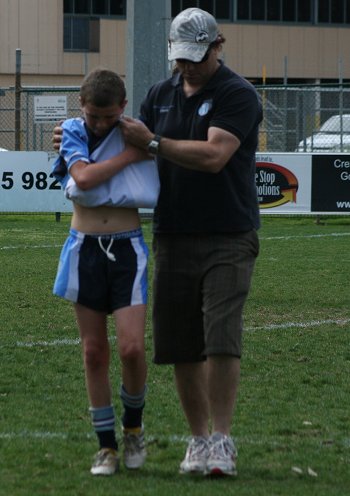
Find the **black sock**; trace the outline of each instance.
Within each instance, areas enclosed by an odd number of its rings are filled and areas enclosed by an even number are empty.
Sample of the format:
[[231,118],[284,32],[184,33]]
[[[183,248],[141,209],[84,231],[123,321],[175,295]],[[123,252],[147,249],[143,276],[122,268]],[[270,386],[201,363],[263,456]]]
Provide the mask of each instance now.
[[145,404],[145,400],[146,386],[141,394],[136,396],[130,395],[125,388],[122,384],[120,395],[124,408],[124,413],[122,418],[123,428],[136,428],[142,426],[142,419],[143,411]]
[[99,441],[100,447],[100,449],[105,448],[111,448],[117,451],[118,449],[118,444],[116,440],[115,431],[111,430],[110,431],[106,431],[96,432]]

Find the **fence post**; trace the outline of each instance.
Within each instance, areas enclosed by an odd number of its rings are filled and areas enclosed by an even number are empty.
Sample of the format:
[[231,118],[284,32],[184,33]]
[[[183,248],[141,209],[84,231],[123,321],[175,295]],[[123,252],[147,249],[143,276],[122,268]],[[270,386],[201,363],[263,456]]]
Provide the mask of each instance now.
[[16,51],[16,63],[15,86],[15,150],[20,152],[21,146],[21,49],[17,48]]
[[170,0],[154,0],[150,2],[146,2],[139,0],[128,0],[127,5],[127,46],[126,69],[126,86],[128,99],[128,103],[126,111],[127,115],[134,117],[138,117],[141,102],[152,84],[170,75],[167,58],[167,40],[171,17],[171,4]]

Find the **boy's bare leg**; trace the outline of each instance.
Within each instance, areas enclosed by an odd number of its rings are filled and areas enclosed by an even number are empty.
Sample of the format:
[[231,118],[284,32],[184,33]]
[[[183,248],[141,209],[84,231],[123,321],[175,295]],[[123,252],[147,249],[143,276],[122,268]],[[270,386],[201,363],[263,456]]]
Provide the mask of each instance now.
[[119,468],[118,445],[115,434],[115,424],[114,409],[111,403],[111,392],[109,378],[109,367],[110,353],[107,332],[107,315],[102,312],[97,312],[75,303],[75,310],[82,343],[83,358],[84,362],[86,386],[90,404],[90,412],[93,426],[99,441],[100,448],[93,461],[90,472],[94,475],[111,475],[118,471]]
[[75,309],[82,345],[83,358],[85,370],[86,387],[91,406],[97,408],[106,406],[111,404],[111,394],[109,376],[109,367],[110,353],[106,326],[107,322],[107,315],[102,312],[97,312],[79,304],[75,304]]
[[122,379],[124,387],[130,395],[138,395],[144,391],[145,384],[146,380],[147,370],[145,355],[145,344],[144,339],[145,331],[146,305],[137,305],[122,308],[114,312],[117,331],[117,346],[122,365]]
[[124,413],[122,419],[123,426],[124,462],[125,466],[130,469],[136,469],[141,467],[144,463],[147,455],[145,445],[143,424],[142,417],[145,402],[147,366],[146,367],[144,337],[145,329],[146,305],[136,305],[123,308],[115,312],[115,317],[117,332],[117,344],[122,366],[122,385],[120,394],[124,408]]

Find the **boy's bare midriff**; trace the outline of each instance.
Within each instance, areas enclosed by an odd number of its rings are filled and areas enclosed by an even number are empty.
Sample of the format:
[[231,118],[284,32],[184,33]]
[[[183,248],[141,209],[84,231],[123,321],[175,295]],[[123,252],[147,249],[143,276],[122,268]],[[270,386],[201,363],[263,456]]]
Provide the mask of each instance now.
[[125,208],[105,207],[105,206],[90,208],[81,206],[75,203],[71,223],[71,227],[86,234],[94,234],[111,233],[124,232],[140,228],[140,219],[137,209],[129,208]]

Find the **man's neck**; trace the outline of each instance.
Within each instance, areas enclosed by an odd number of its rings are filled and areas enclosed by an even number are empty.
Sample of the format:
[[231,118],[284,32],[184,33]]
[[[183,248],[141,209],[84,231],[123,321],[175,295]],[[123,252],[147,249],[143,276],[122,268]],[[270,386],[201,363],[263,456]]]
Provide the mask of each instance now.
[[197,84],[189,82],[186,78],[183,78],[183,90],[187,98],[193,95],[199,91],[206,86],[206,85],[213,76],[220,66],[221,65],[219,61],[216,61],[215,65],[213,65],[212,70],[208,71],[207,78],[200,83]]

